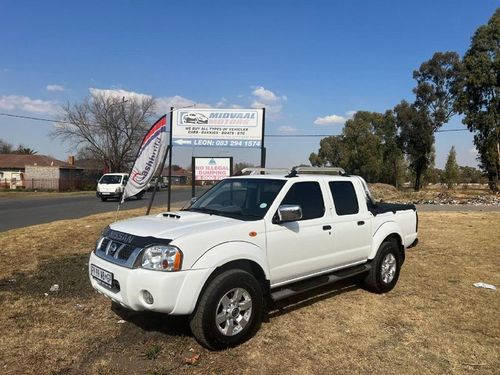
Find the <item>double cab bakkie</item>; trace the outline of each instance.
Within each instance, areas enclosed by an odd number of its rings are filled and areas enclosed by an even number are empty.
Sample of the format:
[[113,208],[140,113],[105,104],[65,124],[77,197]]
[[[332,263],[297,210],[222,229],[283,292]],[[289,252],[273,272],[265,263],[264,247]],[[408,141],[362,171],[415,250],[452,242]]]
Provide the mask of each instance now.
[[186,209],[116,222],[106,228],[90,256],[89,267],[90,281],[95,289],[116,303],[135,311],[153,311],[175,315],[188,315],[191,329],[197,340],[209,349],[219,349],[236,345],[248,339],[259,329],[267,304],[319,286],[357,275],[367,289],[377,293],[389,292],[396,285],[405,256],[405,250],[416,244],[418,220],[415,206],[374,202],[365,181],[358,176],[322,174],[322,169],[309,173],[294,170],[288,174],[257,174],[227,178],[210,189]]

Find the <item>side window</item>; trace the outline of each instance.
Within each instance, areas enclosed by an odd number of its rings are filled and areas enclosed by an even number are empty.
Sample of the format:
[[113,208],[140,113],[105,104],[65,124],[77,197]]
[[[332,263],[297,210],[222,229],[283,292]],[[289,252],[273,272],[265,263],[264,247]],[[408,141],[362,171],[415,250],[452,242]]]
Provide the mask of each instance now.
[[325,207],[322,192],[319,183],[315,182],[299,182],[292,185],[292,186],[281,203],[283,205],[301,205],[303,215],[302,220],[305,220],[323,217],[325,212]]
[[353,184],[348,181],[330,181],[329,184],[330,189],[333,199],[337,215],[349,215],[358,213],[359,211],[357,196]]

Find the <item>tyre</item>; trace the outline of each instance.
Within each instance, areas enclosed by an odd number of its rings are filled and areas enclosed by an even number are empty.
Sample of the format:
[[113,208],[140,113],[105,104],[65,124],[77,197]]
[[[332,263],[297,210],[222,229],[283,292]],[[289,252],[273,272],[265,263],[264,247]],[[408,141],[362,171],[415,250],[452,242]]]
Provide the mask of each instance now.
[[264,309],[263,292],[260,284],[254,276],[244,270],[234,269],[223,272],[214,278],[206,288],[199,299],[196,309],[190,317],[190,329],[200,344],[212,350],[218,350],[238,345],[252,337],[260,327]]
[[107,198],[103,197],[100,198],[102,202],[106,202],[107,200]]
[[394,288],[398,280],[402,262],[402,256],[397,244],[393,241],[386,241],[381,244],[376,256],[371,263],[372,267],[364,280],[365,287],[369,290],[376,293],[384,293],[388,292]]

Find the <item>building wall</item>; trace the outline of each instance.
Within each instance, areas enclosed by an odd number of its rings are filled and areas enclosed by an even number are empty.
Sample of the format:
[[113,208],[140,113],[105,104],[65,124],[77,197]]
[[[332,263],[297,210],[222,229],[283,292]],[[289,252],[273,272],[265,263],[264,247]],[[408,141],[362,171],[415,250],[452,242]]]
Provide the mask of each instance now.
[[32,166],[26,165],[25,170],[25,187],[28,189],[57,190],[60,190],[59,181],[60,183],[60,171],[59,167],[51,166],[43,167],[45,166]]

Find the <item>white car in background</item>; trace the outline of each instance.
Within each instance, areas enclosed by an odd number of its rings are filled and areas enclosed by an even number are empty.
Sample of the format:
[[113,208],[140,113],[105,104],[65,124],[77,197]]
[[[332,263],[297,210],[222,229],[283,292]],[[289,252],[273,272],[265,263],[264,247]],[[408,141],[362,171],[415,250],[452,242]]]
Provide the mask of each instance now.
[[[128,180],[128,174],[124,173],[109,173],[103,175],[99,180],[97,186],[96,196],[102,200],[103,202],[109,199],[116,199],[120,200],[122,196],[125,186]],[[139,200],[144,196],[144,191],[139,192],[135,197]]]

